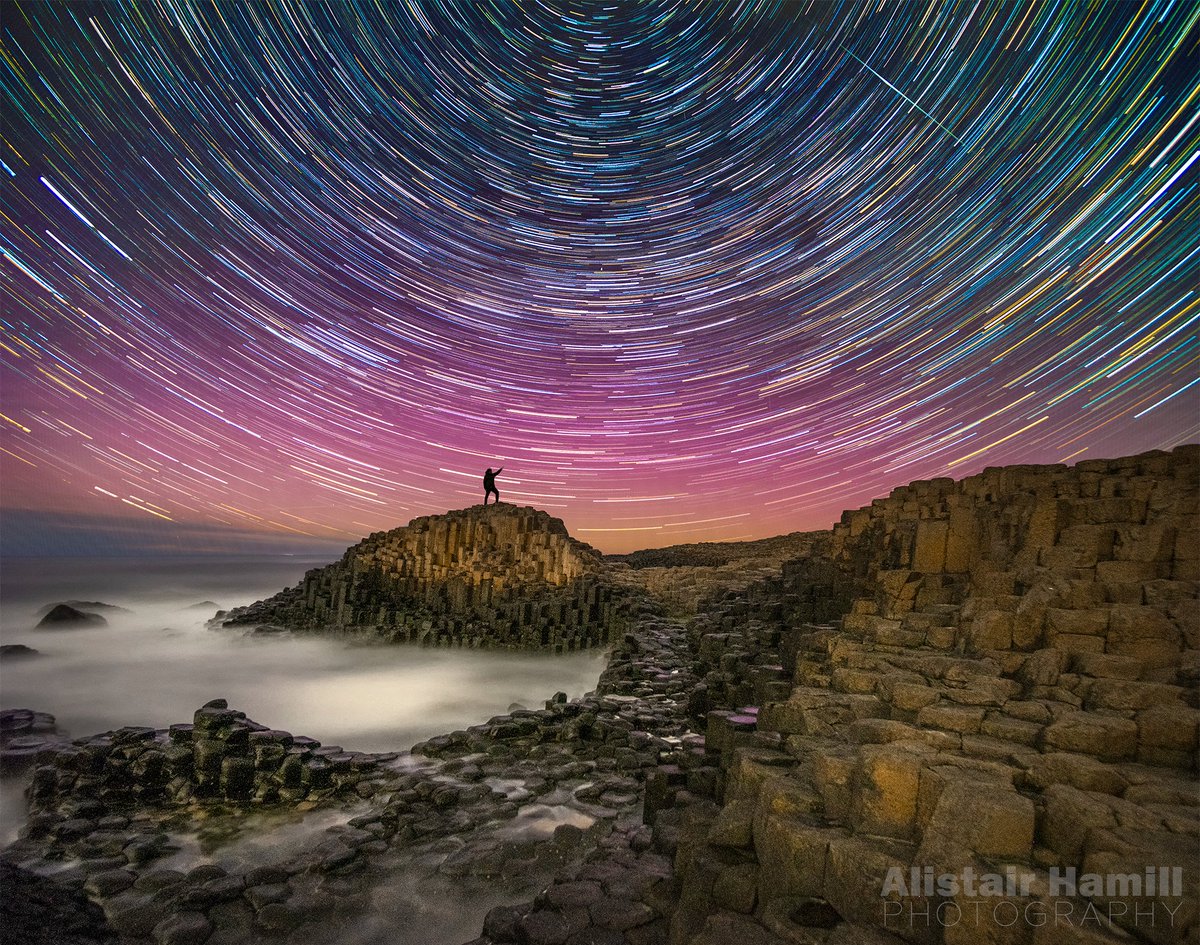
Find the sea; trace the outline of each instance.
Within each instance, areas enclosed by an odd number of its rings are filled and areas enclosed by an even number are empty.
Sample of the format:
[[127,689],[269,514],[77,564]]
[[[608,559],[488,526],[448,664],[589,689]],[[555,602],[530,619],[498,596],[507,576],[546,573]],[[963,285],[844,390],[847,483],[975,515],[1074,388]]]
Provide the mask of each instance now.
[[[208,623],[218,610],[246,605],[299,582],[307,569],[329,563],[329,555],[228,556],[224,557],[0,558],[0,644],[25,644],[38,655],[0,659],[0,708],[29,708],[55,715],[59,733],[76,738],[127,726],[165,727],[190,720],[197,707],[221,697],[259,723],[355,751],[402,751],[425,738],[474,725],[516,707],[538,708],[558,690],[577,698],[594,688],[607,659],[603,652],[561,655],[423,648],[413,645],[354,644],[338,638],[313,635],[253,635],[242,629],[211,629]],[[52,604],[71,600],[101,603],[105,625],[69,629],[38,627],[39,614]],[[0,777],[0,846],[14,840],[25,816],[22,776]]]

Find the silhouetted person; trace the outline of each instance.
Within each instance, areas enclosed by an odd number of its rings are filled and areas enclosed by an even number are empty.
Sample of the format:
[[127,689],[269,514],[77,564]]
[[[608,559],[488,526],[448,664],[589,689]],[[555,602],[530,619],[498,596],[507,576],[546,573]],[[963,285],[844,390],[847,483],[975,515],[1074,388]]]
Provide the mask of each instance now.
[[485,505],[487,505],[489,497],[494,493],[497,505],[500,500],[500,495],[495,486],[495,477],[503,471],[502,467],[494,471],[490,468],[487,469],[483,480],[485,491]]

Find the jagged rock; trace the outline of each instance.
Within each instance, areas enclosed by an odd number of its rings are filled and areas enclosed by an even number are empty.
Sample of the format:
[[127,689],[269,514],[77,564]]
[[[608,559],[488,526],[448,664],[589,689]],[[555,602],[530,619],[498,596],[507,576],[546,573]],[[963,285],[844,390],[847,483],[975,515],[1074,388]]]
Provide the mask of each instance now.
[[[82,794],[102,808],[124,809],[132,804],[146,804],[165,809],[187,805],[197,799],[221,800],[232,805],[299,804],[329,798],[363,797],[363,790],[379,773],[378,765],[390,757],[344,752],[334,745],[323,749],[319,742],[262,726],[227,705],[226,699],[214,699],[196,711],[192,725],[177,724],[166,730],[130,727],[70,743],[45,741],[34,748],[38,765],[29,794],[31,813],[35,816],[72,808]],[[127,846],[122,852],[132,863],[161,856],[163,839],[154,836],[146,843]],[[29,727],[40,715],[27,710],[5,710],[5,725]],[[6,766],[13,749],[21,747],[19,740],[4,745],[0,758]],[[79,833],[90,833],[90,821],[79,821]],[[68,819],[58,831],[74,829]]]

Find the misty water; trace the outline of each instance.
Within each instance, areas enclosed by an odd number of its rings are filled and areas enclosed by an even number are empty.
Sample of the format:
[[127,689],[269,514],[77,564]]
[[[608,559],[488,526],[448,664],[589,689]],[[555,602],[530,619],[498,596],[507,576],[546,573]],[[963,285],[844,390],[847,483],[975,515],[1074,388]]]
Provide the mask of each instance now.
[[[32,646],[40,655],[0,661],[0,706],[51,712],[61,733],[77,738],[133,724],[162,728],[174,722],[189,722],[195,709],[213,698],[224,698],[257,722],[350,749],[368,751],[404,750],[426,737],[480,723],[516,704],[536,708],[559,689],[573,698],[593,689],[606,660],[602,652],[559,656],[348,643],[337,638],[286,635],[252,636],[241,630],[210,630],[205,625],[217,609],[244,605],[296,583],[307,569],[330,561],[289,556],[269,558],[49,559],[4,559],[0,568],[0,643]],[[107,626],[72,629],[36,628],[39,608],[64,600],[100,601],[129,611],[102,610]],[[0,783],[0,841],[11,842],[23,818],[22,778],[6,777]]]

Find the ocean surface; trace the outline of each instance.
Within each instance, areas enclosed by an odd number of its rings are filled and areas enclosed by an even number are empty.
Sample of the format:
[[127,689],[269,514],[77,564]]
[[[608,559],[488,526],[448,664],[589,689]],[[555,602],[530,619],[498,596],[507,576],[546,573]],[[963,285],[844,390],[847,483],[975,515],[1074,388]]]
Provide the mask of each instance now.
[[[176,722],[190,722],[195,709],[211,699],[224,698],[257,722],[350,749],[372,751],[407,749],[424,738],[482,722],[516,704],[535,708],[560,689],[573,698],[593,689],[606,662],[603,652],[554,656],[359,644],[316,636],[249,636],[242,630],[210,630],[205,625],[217,610],[248,604],[298,582],[306,570],[329,562],[330,557],[250,556],[238,558],[0,558],[0,644],[23,644],[39,651],[37,656],[0,660],[0,708],[30,708],[55,715],[59,731],[74,738],[129,725],[164,727]],[[41,608],[66,600],[99,601],[124,610],[100,610],[108,625],[73,629],[36,628]],[[23,778],[0,778],[0,844],[12,841],[24,817]]]

